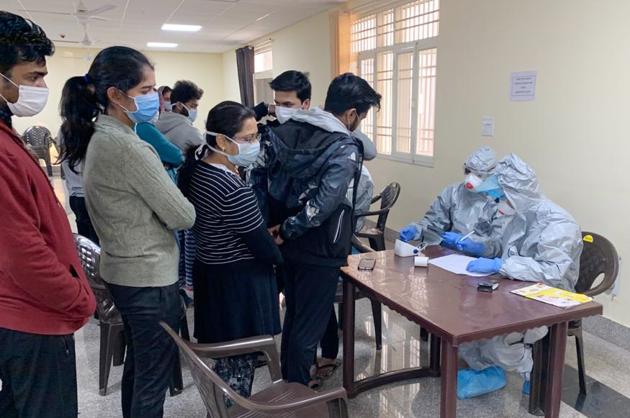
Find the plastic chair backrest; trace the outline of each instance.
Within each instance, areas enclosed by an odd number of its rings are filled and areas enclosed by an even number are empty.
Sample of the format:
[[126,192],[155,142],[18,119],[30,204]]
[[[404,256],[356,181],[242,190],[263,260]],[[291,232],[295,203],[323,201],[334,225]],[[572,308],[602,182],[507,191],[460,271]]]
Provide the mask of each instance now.
[[46,127],[40,126],[32,126],[27,129],[24,133],[23,137],[25,142],[35,149],[47,149],[52,141],[52,136],[50,131]]
[[385,211],[379,215],[377,222],[377,228],[382,231],[385,231],[386,224],[390,209],[394,206],[399,196],[401,187],[399,183],[393,182],[386,186],[380,195],[381,197],[381,204],[380,209]]
[[114,304],[113,299],[105,283],[100,276],[99,270],[100,256],[101,250],[99,246],[87,238],[74,233],[75,243],[82,266],[92,290],[95,295],[97,303],[97,311],[100,321],[114,323],[122,322],[120,315]]
[[[614,246],[609,240],[602,236],[591,232],[583,232],[582,236],[587,238],[583,241],[584,247],[580,259],[580,271],[576,287],[576,292],[585,294],[589,296],[594,296],[602,293],[610,289],[614,284],[617,278],[619,271],[619,258],[616,250]],[[596,280],[602,273],[604,277],[597,286],[592,287]]]
[[163,322],[160,322],[162,326],[178,346],[185,360],[189,365],[193,379],[199,391],[208,413],[210,417],[217,418],[230,418],[225,406],[224,395],[233,400],[238,404],[242,403],[244,399],[227,384],[193,351],[188,342],[184,341],[173,329]]

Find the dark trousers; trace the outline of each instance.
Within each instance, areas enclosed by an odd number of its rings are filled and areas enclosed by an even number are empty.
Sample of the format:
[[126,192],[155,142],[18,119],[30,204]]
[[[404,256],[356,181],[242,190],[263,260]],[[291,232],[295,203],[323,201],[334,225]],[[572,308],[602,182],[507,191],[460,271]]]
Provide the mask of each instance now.
[[296,382],[307,385],[310,380],[310,367],[312,366],[317,347],[327,327],[334,301],[339,273],[339,268],[309,265],[297,263],[293,261],[286,261],[283,270],[285,284],[286,310],[283,328],[281,351],[281,362],[283,378],[291,382]]
[[337,318],[335,311],[333,306],[329,320],[323,337],[320,342],[322,358],[331,359],[336,359],[338,355],[339,349],[339,330]]
[[76,371],[74,339],[72,335],[56,336],[36,335],[0,328],[0,376],[1,386],[0,395],[0,418],[76,418],[78,413]]
[[133,287],[107,284],[116,305],[122,316],[127,346],[122,382],[122,410],[124,418],[140,417],[145,418],[162,417],[166,390],[170,381],[178,352],[176,345],[161,327],[158,321],[164,321],[177,332],[182,315],[182,304],[179,294],[179,285],[175,284],[163,287]]
[[95,230],[92,224],[86,207],[85,198],[76,196],[70,196],[69,201],[70,207],[75,216],[78,234],[83,236],[89,239],[99,245],[99,240]]

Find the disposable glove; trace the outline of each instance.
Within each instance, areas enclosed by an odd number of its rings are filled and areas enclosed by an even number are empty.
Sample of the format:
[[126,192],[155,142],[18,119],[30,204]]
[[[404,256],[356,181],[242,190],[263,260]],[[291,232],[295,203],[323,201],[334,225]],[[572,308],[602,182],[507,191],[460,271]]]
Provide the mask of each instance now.
[[503,264],[502,258],[487,259],[489,258],[480,258],[472,261],[467,265],[467,271],[477,273],[489,274],[493,274],[499,272]]
[[400,234],[400,240],[404,242],[408,242],[409,241],[414,240],[419,231],[418,230],[417,226],[413,224],[410,224],[401,229]]
[[458,242],[456,245],[457,250],[476,257],[481,257],[485,252],[485,246],[483,243],[477,242],[468,238],[467,238],[462,241]]

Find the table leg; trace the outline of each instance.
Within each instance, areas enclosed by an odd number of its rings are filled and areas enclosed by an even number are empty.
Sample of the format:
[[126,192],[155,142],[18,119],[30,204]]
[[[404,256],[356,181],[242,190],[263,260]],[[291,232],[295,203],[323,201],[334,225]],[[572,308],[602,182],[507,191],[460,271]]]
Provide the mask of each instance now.
[[532,347],[533,367],[530,378],[531,385],[530,390],[529,406],[528,410],[530,414],[537,416],[544,416],[545,404],[545,398],[548,376],[547,366],[549,362],[549,332],[544,338],[534,343]]
[[458,349],[452,345],[452,342],[445,339],[441,341],[441,401],[440,418],[456,418],[456,412],[457,400],[456,393],[457,381],[458,359]]
[[429,367],[432,372],[436,373],[436,376],[439,376],[440,370],[440,360],[441,342],[440,337],[434,334],[430,334],[429,339],[430,337],[430,360]]
[[559,417],[559,413],[562,394],[562,381],[564,368],[568,326],[568,322],[563,322],[550,327],[550,336],[549,340],[550,348],[548,368],[548,379],[545,397],[545,417],[550,418],[555,418]]
[[354,286],[350,280],[344,279],[343,288],[343,377],[343,385],[346,390],[349,397],[355,396],[354,391],[355,378],[354,363],[355,329],[355,311]]

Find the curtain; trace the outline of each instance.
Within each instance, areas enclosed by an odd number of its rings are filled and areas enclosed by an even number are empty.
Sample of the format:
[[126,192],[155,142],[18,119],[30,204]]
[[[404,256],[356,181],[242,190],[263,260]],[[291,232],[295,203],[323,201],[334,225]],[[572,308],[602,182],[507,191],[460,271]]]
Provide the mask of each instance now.
[[350,11],[345,10],[333,11],[329,16],[330,20],[331,42],[331,74],[333,78],[340,74],[347,72],[357,72],[357,54],[352,52],[351,47],[351,34],[352,22],[355,17]]
[[243,105],[250,108],[254,106],[254,82],[253,78],[254,74],[254,48],[250,46],[244,47],[236,50],[237,66],[241,100]]

